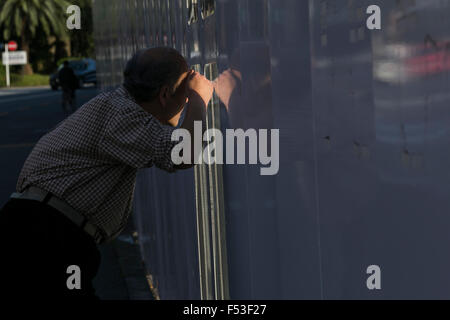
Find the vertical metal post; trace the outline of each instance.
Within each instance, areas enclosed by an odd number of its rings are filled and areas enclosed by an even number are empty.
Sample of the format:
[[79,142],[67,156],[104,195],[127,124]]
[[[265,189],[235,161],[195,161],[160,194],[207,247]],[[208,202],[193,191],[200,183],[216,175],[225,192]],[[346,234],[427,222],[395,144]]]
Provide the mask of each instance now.
[[[208,165],[209,188],[210,198],[211,232],[212,252],[212,259],[214,270],[214,278],[215,300],[229,300],[228,275],[228,268],[226,238],[225,213],[223,194],[224,192],[223,188],[222,165],[215,163]],[[209,107],[208,125],[208,129],[214,128],[220,130],[220,107],[218,102],[218,98],[214,94]],[[218,77],[217,63],[211,63],[206,65],[204,74],[208,79],[212,81]],[[208,143],[208,155],[210,155],[209,148],[210,145]],[[207,140],[210,141],[209,135]]]
[[[196,201],[197,227],[199,258],[200,291],[201,299],[204,300],[213,300],[214,296],[212,280],[212,272],[211,255],[210,234],[209,205],[209,196],[207,186],[207,165],[203,163],[195,166],[195,179]],[[198,64],[193,66],[194,70],[197,72],[201,72],[201,66]]]
[[[195,166],[195,175],[198,242],[199,256],[200,288],[202,300],[229,300],[228,275],[228,268],[226,242],[225,214],[224,205],[223,192],[222,165],[214,163],[211,164],[203,163]],[[214,95],[208,108],[208,113],[206,117],[206,123],[207,129],[220,128],[219,104],[216,96]],[[204,69],[204,75],[210,80],[214,80],[218,75],[216,63],[208,63]],[[200,72],[200,65],[195,65],[194,69]],[[208,144],[208,155],[210,155]],[[202,161],[206,160],[202,156]],[[207,140],[210,141],[210,135]]]
[[10,77],[9,60],[9,52],[8,43],[6,43],[5,46],[5,58],[6,76],[6,83],[7,87],[10,87]]

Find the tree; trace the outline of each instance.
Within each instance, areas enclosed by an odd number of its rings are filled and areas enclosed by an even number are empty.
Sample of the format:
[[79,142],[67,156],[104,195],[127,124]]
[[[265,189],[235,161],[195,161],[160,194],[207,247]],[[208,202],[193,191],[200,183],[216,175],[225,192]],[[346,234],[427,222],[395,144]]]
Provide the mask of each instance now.
[[82,13],[81,18],[81,30],[76,30],[76,29],[68,31],[71,39],[71,50],[72,56],[81,57],[94,57],[95,55],[93,33],[93,27],[92,4],[92,0],[72,0],[71,3],[80,7]]
[[[10,39],[11,36],[16,36],[20,38],[20,43],[23,50],[30,54],[30,43],[36,33],[37,28],[40,26],[47,36],[53,35],[59,38],[63,38],[67,37],[66,20],[66,9],[70,4],[64,0],[4,0],[0,2],[1,9],[0,18],[0,26],[3,30],[4,39]],[[33,74],[32,66],[29,63],[23,67],[23,74]]]

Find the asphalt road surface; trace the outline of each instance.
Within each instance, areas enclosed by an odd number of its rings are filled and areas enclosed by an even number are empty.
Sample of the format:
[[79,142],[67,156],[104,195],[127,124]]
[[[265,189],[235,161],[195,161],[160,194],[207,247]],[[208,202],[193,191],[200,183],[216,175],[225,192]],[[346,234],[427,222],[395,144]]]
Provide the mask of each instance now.
[[[0,208],[7,202],[11,193],[15,191],[15,187],[18,176],[23,164],[36,142],[65,118],[61,105],[61,91],[51,91],[49,87],[42,87],[38,88],[0,89],[0,175],[1,179],[0,188]],[[102,262],[95,284],[98,297],[105,299],[129,299],[128,290],[118,262],[118,257],[111,245],[99,246],[102,254]],[[91,86],[77,91],[77,104],[80,106],[91,99],[97,94],[97,90]],[[20,233],[19,225],[16,232]]]

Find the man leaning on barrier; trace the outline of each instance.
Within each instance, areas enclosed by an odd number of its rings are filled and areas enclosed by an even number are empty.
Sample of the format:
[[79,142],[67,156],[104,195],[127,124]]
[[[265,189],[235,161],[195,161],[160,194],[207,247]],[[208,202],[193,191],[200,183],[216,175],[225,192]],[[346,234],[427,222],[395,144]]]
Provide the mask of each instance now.
[[[178,124],[180,116],[185,108],[184,119],[179,126],[194,135],[194,121],[204,121],[206,108],[212,96],[213,84],[200,74],[190,71],[185,60],[176,50],[168,48],[154,48],[137,52],[128,63],[124,75],[124,83],[114,91],[102,93],[81,107],[78,111],[40,139],[28,157],[19,176],[16,191],[0,212],[0,251],[2,255],[1,272],[1,290],[10,297],[26,299],[72,297],[96,297],[91,281],[96,275],[100,262],[100,256],[97,245],[111,240],[118,236],[125,226],[130,213],[137,169],[154,166],[169,172],[190,168],[191,165],[175,165],[171,159],[171,151],[177,142],[171,141],[172,132]],[[79,267],[81,286],[74,285],[69,278]],[[192,152],[192,160],[196,155]]]

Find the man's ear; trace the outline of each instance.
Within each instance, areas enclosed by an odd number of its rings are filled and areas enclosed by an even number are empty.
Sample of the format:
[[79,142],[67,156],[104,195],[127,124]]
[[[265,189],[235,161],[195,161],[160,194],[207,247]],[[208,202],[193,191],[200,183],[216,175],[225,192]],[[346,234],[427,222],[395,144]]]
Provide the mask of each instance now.
[[160,103],[164,108],[166,105],[170,95],[170,91],[168,86],[166,85],[162,87],[159,93],[159,99]]

